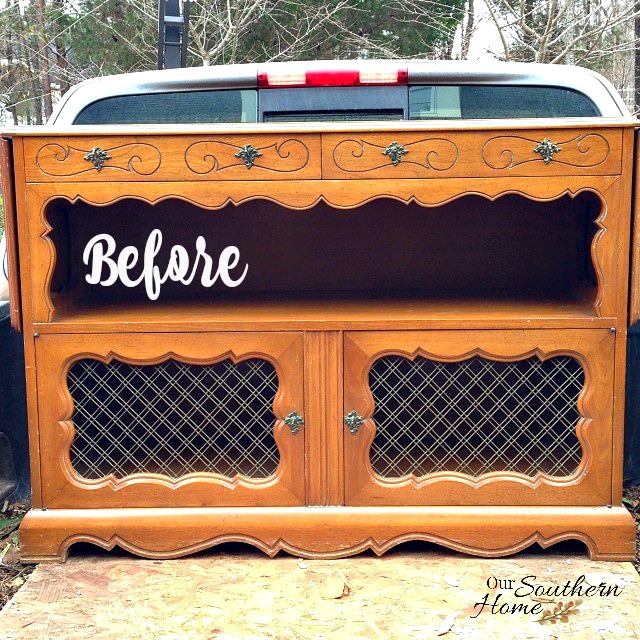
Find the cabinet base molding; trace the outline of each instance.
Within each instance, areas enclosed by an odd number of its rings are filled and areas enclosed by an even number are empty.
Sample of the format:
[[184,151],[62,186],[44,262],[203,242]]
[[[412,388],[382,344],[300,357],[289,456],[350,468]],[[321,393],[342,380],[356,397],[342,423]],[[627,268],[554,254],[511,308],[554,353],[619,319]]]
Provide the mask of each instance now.
[[117,546],[135,554],[152,559],[168,559],[186,555],[228,542],[249,543],[273,557],[281,551],[305,558],[344,558],[370,549],[379,556],[401,542],[421,540],[441,545],[460,552],[487,557],[507,556],[536,543],[545,548],[559,542],[572,539],[584,542],[592,560],[630,561],[634,557],[636,528],[631,516],[623,507],[308,507],[77,509],[31,510],[20,527],[24,562],[48,562],[65,561],[72,543],[88,542],[109,550]]

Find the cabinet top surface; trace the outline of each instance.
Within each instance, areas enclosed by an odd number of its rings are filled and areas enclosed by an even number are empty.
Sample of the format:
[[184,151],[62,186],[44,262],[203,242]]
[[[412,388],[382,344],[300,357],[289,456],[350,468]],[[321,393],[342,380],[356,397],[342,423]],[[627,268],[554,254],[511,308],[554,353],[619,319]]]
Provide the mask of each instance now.
[[135,136],[160,135],[174,135],[271,133],[306,133],[379,132],[464,131],[501,130],[510,131],[538,129],[543,130],[573,128],[630,128],[640,126],[640,120],[633,118],[605,118],[599,117],[583,118],[543,118],[521,119],[461,120],[354,122],[257,123],[208,124],[168,125],[100,125],[84,126],[78,125],[64,128],[51,126],[28,126],[5,128],[0,133],[3,137],[59,137],[125,135]]

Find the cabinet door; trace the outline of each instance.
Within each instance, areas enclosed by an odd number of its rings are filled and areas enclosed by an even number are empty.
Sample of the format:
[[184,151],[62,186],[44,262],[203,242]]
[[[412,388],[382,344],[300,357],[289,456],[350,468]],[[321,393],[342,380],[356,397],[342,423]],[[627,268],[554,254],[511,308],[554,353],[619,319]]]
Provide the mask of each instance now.
[[612,413],[614,393],[614,334],[606,330],[561,330],[493,331],[348,332],[345,336],[345,496],[347,505],[608,505],[611,499]]
[[273,333],[48,335],[37,338],[37,375],[44,506],[55,508],[89,507],[98,508],[170,506],[267,506],[304,504],[303,346],[301,333]]

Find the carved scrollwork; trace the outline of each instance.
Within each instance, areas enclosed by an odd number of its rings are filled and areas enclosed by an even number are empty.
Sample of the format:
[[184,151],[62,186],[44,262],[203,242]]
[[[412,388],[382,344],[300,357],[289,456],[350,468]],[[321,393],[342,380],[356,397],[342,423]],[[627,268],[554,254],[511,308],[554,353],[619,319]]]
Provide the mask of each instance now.
[[[423,167],[428,171],[442,172],[450,170],[457,162],[459,155],[458,146],[451,141],[443,138],[429,138],[402,145],[405,154],[402,160],[402,166],[411,164]],[[373,171],[382,168],[388,168],[388,160],[385,154],[385,147],[360,139],[348,139],[337,144],[333,151],[333,159],[337,167],[341,170],[353,173],[363,173]]]
[[[122,145],[106,149],[95,147],[91,149],[80,149],[70,146],[64,146],[57,143],[48,143],[39,149],[36,155],[36,163],[39,169],[46,175],[57,177],[69,177],[91,172],[97,172],[109,169],[130,172],[138,175],[147,176],[154,174],[159,168],[161,163],[161,152],[154,146],[147,143],[134,143]],[[96,155],[96,149],[100,152],[99,156],[100,162],[96,163],[91,158],[99,159]]]
[[[292,138],[266,146],[258,147],[251,145],[245,145],[241,147],[225,142],[217,140],[200,141],[192,144],[186,149],[184,157],[186,166],[194,173],[202,175],[238,167],[247,168],[257,168],[282,173],[298,171],[305,167],[309,160],[310,153],[308,147],[300,140]],[[247,148],[251,149],[251,163],[247,164]]]
[[[524,164],[534,162],[549,164],[550,159],[545,160],[545,155],[540,153],[541,139],[536,139],[520,136],[498,136],[488,140],[484,145],[482,151],[482,156],[486,165],[495,170],[511,169]],[[610,145],[606,138],[599,134],[581,134],[570,139],[554,143],[555,150],[552,156],[553,164],[561,164],[578,168],[591,168],[599,165],[606,161],[610,153]],[[561,149],[561,153],[556,152]]]

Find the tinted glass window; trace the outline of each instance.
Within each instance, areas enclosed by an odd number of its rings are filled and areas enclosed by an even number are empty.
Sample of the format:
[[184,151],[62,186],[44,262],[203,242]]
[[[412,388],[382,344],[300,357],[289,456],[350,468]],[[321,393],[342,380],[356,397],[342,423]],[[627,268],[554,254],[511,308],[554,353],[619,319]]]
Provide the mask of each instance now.
[[308,122],[331,121],[369,121],[392,120],[403,120],[403,110],[360,111],[356,112],[350,111],[334,110],[336,111],[316,112],[305,112],[263,113],[264,122]]
[[406,86],[349,86],[345,87],[311,87],[263,89],[259,93],[259,117],[263,122],[340,121],[401,120],[408,118],[408,92]]
[[411,119],[441,119],[464,118],[469,119],[500,118],[573,117],[587,117],[600,115],[596,107],[587,96],[571,90],[557,87],[527,86],[482,86],[463,85],[459,86],[414,86],[409,89],[409,113]]
[[118,96],[100,100],[86,107],[76,118],[75,124],[133,124],[208,123],[217,122],[224,123],[257,122],[257,90],[215,90],[166,93],[158,93]]
[[[572,90],[554,87],[470,85],[451,86],[438,85],[408,87],[408,115],[410,119],[458,119],[599,116],[598,110],[588,97]],[[256,122],[258,118],[258,90],[247,89],[156,93],[119,96],[102,99],[87,106],[76,118],[75,124],[127,124],[222,123]],[[396,120],[407,116],[407,87],[350,88],[261,90],[261,111],[264,121]]]

